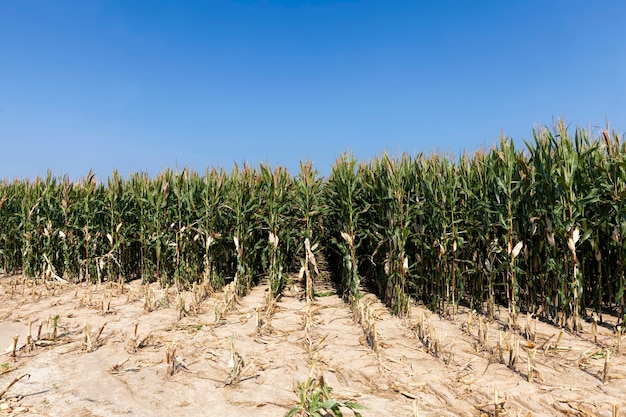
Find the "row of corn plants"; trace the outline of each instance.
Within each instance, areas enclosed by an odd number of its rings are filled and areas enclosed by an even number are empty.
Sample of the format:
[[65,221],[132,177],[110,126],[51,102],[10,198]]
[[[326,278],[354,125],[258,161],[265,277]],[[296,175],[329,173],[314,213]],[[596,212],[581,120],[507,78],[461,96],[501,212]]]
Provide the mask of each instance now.
[[305,241],[319,242],[321,235],[321,178],[310,163],[303,163],[301,172],[293,178],[284,168],[237,166],[229,173],[213,169],[201,174],[186,169],[177,173],[167,170],[152,178],[142,172],[125,179],[115,172],[104,181],[97,181],[92,172],[78,182],[48,174],[46,178],[0,182],[0,270],[6,273],[21,271],[25,276],[53,278],[74,282],[136,279],[186,287],[199,280],[219,288],[227,281],[235,281],[239,293],[244,294],[263,276],[269,277],[273,295],[279,294],[287,279],[287,272],[300,266],[294,259],[307,259]]
[[323,187],[329,213],[324,217],[328,257],[346,299],[358,298],[363,285],[370,285],[396,314],[403,315],[408,312],[408,297],[414,297],[442,313],[453,313],[460,302],[492,315],[497,305],[504,305],[515,319],[520,311],[531,312],[576,329],[594,311],[602,321],[602,313],[611,310],[624,320],[626,311],[625,275],[626,263],[626,147],[615,132],[601,131],[595,138],[582,128],[570,132],[562,121],[551,129],[539,127],[521,149],[504,136],[493,149],[453,158],[440,154],[392,157],[385,154],[371,161],[359,163],[347,154],[339,157]]
[[186,169],[177,173],[167,169],[154,178],[136,173],[126,179],[115,173],[100,183],[92,173],[75,182],[49,174],[46,178],[0,182],[0,268],[5,272],[19,271],[30,277],[44,276],[78,282],[137,278],[182,286],[201,280],[219,288],[227,281],[235,281],[239,294],[245,294],[263,275],[268,277],[272,293],[278,296],[290,272],[299,272],[308,294],[313,296],[312,277],[317,271],[317,258],[323,249],[342,295],[348,301],[357,301],[364,285],[371,286],[397,315],[407,314],[410,296],[443,313],[454,313],[460,302],[492,315],[497,305],[505,305],[515,320],[519,311],[528,311],[575,328],[594,311],[601,321],[606,310],[617,312],[623,321],[626,310],[625,275],[626,263],[626,148],[616,133],[601,129],[596,137],[583,129],[568,130],[562,121],[551,128],[538,128],[522,148],[504,136],[492,149],[454,157],[439,154],[391,157],[385,154],[364,163],[349,155],[340,155],[326,180],[308,163],[302,163],[298,175],[292,176],[283,168],[237,166],[230,172],[212,169],[200,174]]

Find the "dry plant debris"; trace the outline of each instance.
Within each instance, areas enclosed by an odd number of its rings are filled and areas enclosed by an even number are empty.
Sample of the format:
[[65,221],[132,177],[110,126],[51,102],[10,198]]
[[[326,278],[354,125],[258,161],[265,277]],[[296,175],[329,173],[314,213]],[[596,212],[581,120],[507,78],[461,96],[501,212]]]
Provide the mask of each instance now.
[[[81,363],[102,363],[102,357],[110,357],[103,374],[132,390],[136,400],[146,408],[152,399],[134,389],[144,378],[158,385],[172,398],[181,398],[174,390],[178,383],[189,387],[189,394],[198,392],[201,381],[215,382],[203,391],[217,407],[227,407],[226,415],[237,409],[264,416],[285,414],[293,403],[293,383],[304,380],[312,362],[324,375],[324,384],[334,386],[333,400],[361,403],[371,409],[362,412],[364,416],[377,415],[391,405],[403,415],[428,415],[442,409],[454,415],[467,415],[464,409],[497,416],[557,414],[562,412],[610,415],[624,406],[614,394],[624,385],[624,353],[617,353],[617,330],[593,332],[593,325],[585,326],[578,334],[558,329],[527,315],[520,329],[506,325],[500,320],[462,309],[449,317],[435,315],[420,306],[411,305],[411,319],[398,319],[390,315],[381,302],[367,294],[352,308],[336,296],[301,298],[301,294],[273,297],[263,286],[240,298],[231,286],[228,292],[215,291],[193,308],[193,289],[187,292],[187,315],[179,316],[178,293],[170,291],[170,303],[151,301],[152,311],[144,311],[146,293],[154,300],[166,300],[167,291],[144,285],[126,285],[123,292],[102,283],[99,296],[96,286],[68,286],[47,292],[35,285],[36,301],[31,302],[32,285],[26,290],[27,302],[22,301],[23,288],[12,285],[0,296],[12,303],[7,310],[0,309],[2,316],[15,318],[20,310],[28,319],[0,321],[7,332],[2,372],[2,389],[13,380],[13,372],[32,375],[27,384],[14,383],[10,388],[16,397],[2,396],[3,410],[32,410],[44,399],[41,393],[27,404],[19,396],[49,388],[36,388],[40,381],[41,360],[58,361],[68,374],[76,376]],[[54,398],[67,390],[60,389],[44,395],[56,408],[71,414],[72,405]],[[80,385],[59,378],[58,383],[80,392]],[[216,305],[224,312],[218,323],[212,319]],[[98,300],[77,309],[76,299]],[[536,400],[535,405],[525,402],[528,391]],[[101,322],[103,297],[106,322]],[[116,311],[107,314],[109,301]],[[102,377],[101,384],[116,384]],[[198,301],[203,291],[195,288]],[[572,386],[564,386],[562,381],[571,381]],[[276,396],[276,401],[267,401],[268,396]],[[172,408],[170,415],[182,415]],[[79,406],[91,409],[85,401]],[[266,385],[275,387],[270,394]]]

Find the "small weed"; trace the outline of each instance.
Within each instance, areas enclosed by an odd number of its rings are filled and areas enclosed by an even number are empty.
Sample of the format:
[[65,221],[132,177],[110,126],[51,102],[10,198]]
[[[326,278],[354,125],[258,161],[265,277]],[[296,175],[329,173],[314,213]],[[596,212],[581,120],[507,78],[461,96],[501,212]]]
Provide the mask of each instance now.
[[9,369],[10,365],[8,362],[3,362],[5,363],[0,364],[0,368],[1,367],[3,371],[7,371]]
[[[306,382],[298,384],[299,398],[299,403],[288,412],[285,417],[302,416],[316,416],[327,415],[332,411],[332,415],[339,416],[343,415],[341,409],[346,408],[352,411],[355,417],[361,417],[361,414],[357,411],[366,408],[358,403],[347,402],[343,402],[333,399],[331,395],[332,388],[325,383],[323,376],[318,379],[314,378],[310,375]],[[311,375],[313,370],[314,362],[311,368]]]

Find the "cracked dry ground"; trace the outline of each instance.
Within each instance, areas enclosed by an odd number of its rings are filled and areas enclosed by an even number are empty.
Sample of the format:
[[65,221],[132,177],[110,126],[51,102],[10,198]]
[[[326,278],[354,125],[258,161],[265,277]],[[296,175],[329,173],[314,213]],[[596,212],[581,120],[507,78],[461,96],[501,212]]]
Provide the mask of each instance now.
[[[505,310],[501,320],[488,321],[462,310],[452,317],[442,318],[415,304],[408,319],[393,317],[374,295],[365,293],[363,308],[369,311],[375,334],[374,343],[350,309],[325,282],[316,282],[316,290],[324,295],[307,304],[298,293],[286,291],[276,304],[268,303],[266,282],[252,289],[248,295],[236,301],[223,292],[206,294],[199,288],[182,294],[139,283],[70,286],[50,283],[34,285],[18,276],[0,278],[0,393],[19,376],[27,374],[0,397],[0,415],[69,416],[181,416],[185,415],[256,416],[282,416],[297,403],[297,383],[306,381],[314,361],[313,377],[322,375],[337,399],[355,401],[366,407],[362,416],[529,416],[559,415],[610,416],[626,409],[625,346],[618,353],[617,336],[610,328],[599,326],[594,342],[590,323],[577,336],[554,327],[531,319],[529,329],[534,341],[507,327]],[[519,339],[519,355],[513,367],[508,367],[511,347],[517,344]],[[528,357],[535,353],[532,383],[528,381]],[[608,349],[612,351],[607,373],[604,368]],[[30,322],[33,343],[26,344]],[[527,328],[526,317],[521,316],[520,328]],[[54,319],[58,314],[56,338],[54,337]],[[19,336],[13,356],[14,335]]]

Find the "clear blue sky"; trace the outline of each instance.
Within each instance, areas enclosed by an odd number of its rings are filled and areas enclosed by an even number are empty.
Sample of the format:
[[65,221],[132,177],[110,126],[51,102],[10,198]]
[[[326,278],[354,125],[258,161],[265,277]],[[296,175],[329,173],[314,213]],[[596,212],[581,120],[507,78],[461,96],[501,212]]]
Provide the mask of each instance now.
[[31,177],[52,173],[77,178],[93,169],[102,180],[115,169],[126,176],[131,172],[146,171],[153,175],[166,167],[204,170],[208,165],[230,169],[234,162],[284,164],[295,174],[300,160],[310,158],[318,169],[327,174],[335,158],[347,149],[364,161],[382,152],[472,151],[495,143],[502,130],[521,144],[536,123],[550,125],[553,117],[563,117],[573,125],[604,126],[607,116],[614,128],[626,132],[626,2],[614,0],[443,1],[278,1],[0,0],[0,178]]

